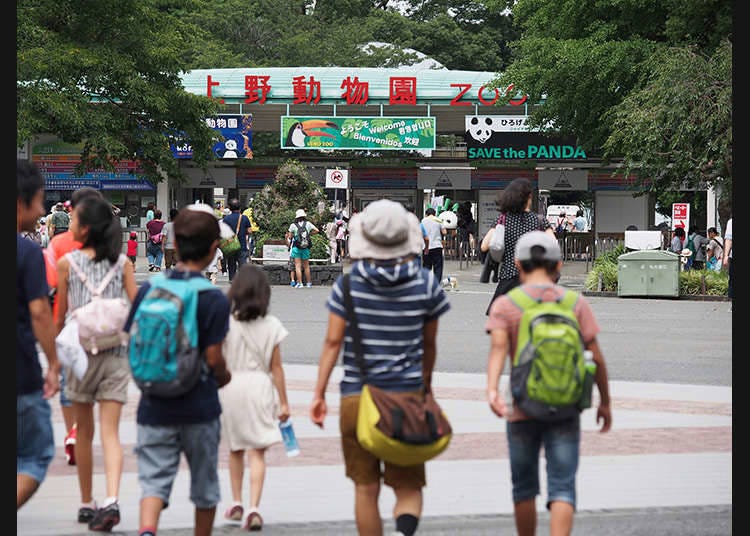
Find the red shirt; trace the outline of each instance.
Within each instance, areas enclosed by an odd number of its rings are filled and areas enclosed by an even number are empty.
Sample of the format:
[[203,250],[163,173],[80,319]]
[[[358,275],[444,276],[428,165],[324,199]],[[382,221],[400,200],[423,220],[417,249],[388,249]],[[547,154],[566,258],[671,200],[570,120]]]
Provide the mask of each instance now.
[[[52,237],[47,247],[50,252],[50,262],[47,263],[47,270],[51,268],[56,270],[56,262],[66,254],[72,251],[82,248],[83,244],[73,238],[73,231],[66,231]],[[53,317],[56,322],[58,315],[58,301],[56,298],[53,305]],[[57,277],[55,274],[54,281],[57,281]],[[48,281],[51,279],[48,274]]]
[[136,256],[137,256],[137,249],[138,243],[136,239],[129,239],[127,242],[127,256],[131,257]]

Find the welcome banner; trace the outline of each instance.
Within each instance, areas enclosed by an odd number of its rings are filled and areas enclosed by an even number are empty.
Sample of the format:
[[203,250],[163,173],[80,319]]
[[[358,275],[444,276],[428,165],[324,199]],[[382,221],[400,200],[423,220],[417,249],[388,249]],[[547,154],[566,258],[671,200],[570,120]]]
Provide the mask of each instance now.
[[343,149],[348,150],[422,150],[435,148],[436,132],[434,117],[333,117],[281,116],[280,145],[282,149],[323,150]]

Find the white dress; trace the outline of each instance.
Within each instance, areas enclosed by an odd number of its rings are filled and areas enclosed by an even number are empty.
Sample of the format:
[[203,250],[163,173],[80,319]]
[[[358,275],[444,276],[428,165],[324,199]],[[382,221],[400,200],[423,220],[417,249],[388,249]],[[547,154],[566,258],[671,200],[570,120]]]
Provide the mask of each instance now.
[[282,441],[278,425],[279,398],[270,373],[270,365],[273,349],[289,334],[278,318],[271,314],[251,321],[239,321],[231,316],[229,331],[223,344],[223,353],[232,376],[231,382],[218,391],[222,408],[221,420],[222,432],[228,443],[230,450],[260,449]]

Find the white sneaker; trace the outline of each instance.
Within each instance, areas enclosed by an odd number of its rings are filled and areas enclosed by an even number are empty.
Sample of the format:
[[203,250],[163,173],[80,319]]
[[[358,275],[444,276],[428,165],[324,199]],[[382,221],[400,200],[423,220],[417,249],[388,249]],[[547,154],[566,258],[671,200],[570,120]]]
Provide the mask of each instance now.
[[306,287],[308,288],[312,288],[312,284],[313,283],[309,282],[307,284],[306,282]]
[[295,286],[295,288],[302,288],[305,286],[300,282],[298,282]]

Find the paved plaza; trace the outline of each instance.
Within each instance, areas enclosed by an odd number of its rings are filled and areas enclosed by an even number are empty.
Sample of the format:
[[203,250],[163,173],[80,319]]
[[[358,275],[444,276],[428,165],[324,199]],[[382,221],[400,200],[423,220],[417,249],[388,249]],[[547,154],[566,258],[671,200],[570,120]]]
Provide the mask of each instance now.
[[[614,422],[609,434],[598,434],[593,408],[582,415],[581,461],[578,476],[578,511],[575,534],[679,534],[712,535],[731,534],[732,476],[732,386],[713,384],[610,380]],[[513,534],[509,467],[504,422],[492,415],[484,399],[485,377],[481,367],[473,372],[440,372],[440,354],[433,388],[455,428],[451,445],[440,457],[428,463],[423,517],[418,534]],[[307,412],[317,372],[319,346],[310,348],[308,362],[285,362],[292,417],[302,452],[297,458],[287,458],[282,445],[274,445],[267,453],[268,468],[261,506],[265,534],[356,534],[353,522],[353,486],[345,477],[338,430],[338,382],[342,370],[335,368],[328,391],[329,416],[322,431],[310,422]],[[79,498],[75,468],[65,464],[62,446],[65,430],[57,399],[52,406],[58,453],[40,490],[17,514],[18,536],[69,535],[88,533],[87,525],[75,522]],[[120,497],[122,520],[113,533],[137,534],[139,493],[134,448],[136,431],[135,412],[140,392],[132,384],[120,429],[126,455]],[[189,476],[184,462],[172,492],[170,507],[162,513],[159,534],[192,535],[193,507],[189,500]],[[221,517],[230,499],[227,446],[222,442],[219,468],[222,496],[215,523],[217,534],[242,533],[239,524]],[[495,286],[477,283],[477,266],[462,270],[448,262],[446,273],[456,272],[460,278],[459,292],[476,293],[484,305]],[[275,311],[294,306],[298,295],[314,296],[318,315],[323,314],[324,289],[273,289]],[[104,480],[100,443],[95,439],[94,496],[103,500]],[[580,290],[583,276],[580,267],[569,268],[560,282]],[[381,492],[381,512],[388,521],[394,501],[389,487]],[[540,534],[546,534],[544,506],[545,482],[542,470],[542,494],[539,498]],[[731,320],[726,303],[697,305]],[[486,359],[486,340],[477,338],[477,347],[465,349]],[[719,365],[731,367],[731,357],[724,356]],[[631,300],[621,300],[624,308],[639,306]],[[651,527],[647,532],[638,532],[638,527]],[[312,339],[317,346],[322,334]],[[139,281],[149,276],[139,272]],[[452,329],[447,322],[440,330]]]

